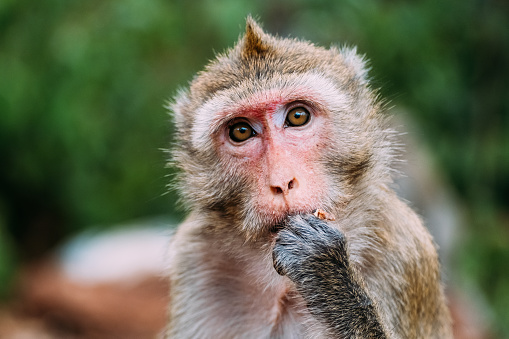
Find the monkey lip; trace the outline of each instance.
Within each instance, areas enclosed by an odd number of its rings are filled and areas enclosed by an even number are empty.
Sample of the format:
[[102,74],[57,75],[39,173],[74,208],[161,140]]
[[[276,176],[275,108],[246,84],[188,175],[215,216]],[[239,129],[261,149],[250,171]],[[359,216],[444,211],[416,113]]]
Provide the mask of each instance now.
[[269,228],[270,233],[275,234],[285,228],[285,224],[288,217],[292,215],[304,213],[305,212],[299,212],[301,213],[295,212],[287,212],[280,215]]

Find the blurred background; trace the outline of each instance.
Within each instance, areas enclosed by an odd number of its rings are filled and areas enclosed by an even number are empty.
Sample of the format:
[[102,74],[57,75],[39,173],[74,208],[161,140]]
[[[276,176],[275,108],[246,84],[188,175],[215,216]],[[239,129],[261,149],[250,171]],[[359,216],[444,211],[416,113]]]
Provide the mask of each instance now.
[[408,163],[402,168],[409,175],[398,182],[401,192],[426,219],[439,244],[458,338],[509,338],[509,2],[501,0],[423,1],[327,0],[310,1],[296,0],[219,0],[175,1],[165,0],[64,0],[1,0],[0,5],[0,338],[151,338],[164,325],[165,283],[158,275],[162,268],[166,241],[172,229],[185,214],[177,207],[175,193],[166,189],[174,169],[164,167],[172,133],[171,119],[164,107],[179,88],[184,87],[214,54],[232,46],[244,29],[245,17],[250,13],[261,21],[268,32],[303,38],[328,47],[331,43],[354,45],[370,59],[374,87],[380,87],[382,96],[392,101],[396,127],[406,133]]

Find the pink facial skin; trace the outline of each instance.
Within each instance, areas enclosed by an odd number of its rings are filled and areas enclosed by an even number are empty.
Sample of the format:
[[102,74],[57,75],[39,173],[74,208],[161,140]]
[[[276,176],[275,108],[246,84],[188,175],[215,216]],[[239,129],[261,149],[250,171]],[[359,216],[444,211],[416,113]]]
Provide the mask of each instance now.
[[[311,103],[311,100],[283,100],[280,93],[272,91],[252,96],[237,109],[234,114],[224,114],[232,119],[220,129],[217,137],[219,152],[223,161],[228,162],[247,178],[249,182],[254,182],[256,187],[252,191],[251,203],[261,220],[268,224],[280,222],[289,214],[298,213],[308,213],[321,206],[328,190],[327,178],[318,173],[325,173],[318,157],[330,133],[327,114]],[[242,142],[236,142],[229,137],[229,128],[238,121],[246,122],[255,130],[255,135]],[[289,126],[286,120],[288,112],[297,107],[304,107],[310,114],[309,120],[303,126]]]

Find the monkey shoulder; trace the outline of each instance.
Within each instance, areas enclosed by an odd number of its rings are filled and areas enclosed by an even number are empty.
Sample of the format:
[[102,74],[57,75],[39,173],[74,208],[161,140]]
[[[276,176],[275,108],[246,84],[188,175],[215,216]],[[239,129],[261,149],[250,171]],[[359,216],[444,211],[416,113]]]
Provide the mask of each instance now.
[[[371,294],[382,310],[381,314],[387,324],[392,324],[394,331],[402,337],[415,338],[450,338],[449,315],[445,305],[445,297],[441,282],[441,271],[435,242],[418,214],[394,194],[390,199],[385,200],[386,205],[383,209],[383,214],[374,233],[377,238],[376,251],[368,251],[364,264],[370,268],[360,270]],[[381,279],[386,284],[378,284]],[[396,294],[401,298],[391,298]]]

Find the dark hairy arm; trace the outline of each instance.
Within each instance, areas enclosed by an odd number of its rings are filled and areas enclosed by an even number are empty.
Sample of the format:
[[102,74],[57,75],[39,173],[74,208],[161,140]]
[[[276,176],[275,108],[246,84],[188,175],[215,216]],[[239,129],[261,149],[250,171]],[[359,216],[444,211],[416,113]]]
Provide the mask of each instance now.
[[298,291],[304,299],[311,314],[319,320],[327,329],[330,334],[346,338],[386,338],[387,334],[380,321],[375,304],[369,296],[361,279],[349,262],[345,236],[338,230],[328,225],[326,222],[310,214],[308,215],[296,215],[288,217],[277,237],[273,252],[274,267],[279,274],[286,276],[295,283]]

